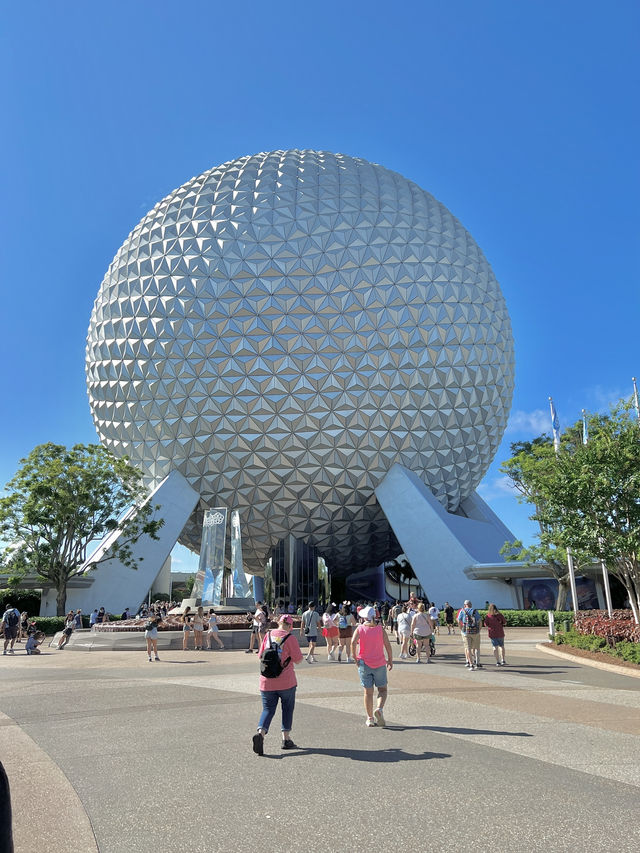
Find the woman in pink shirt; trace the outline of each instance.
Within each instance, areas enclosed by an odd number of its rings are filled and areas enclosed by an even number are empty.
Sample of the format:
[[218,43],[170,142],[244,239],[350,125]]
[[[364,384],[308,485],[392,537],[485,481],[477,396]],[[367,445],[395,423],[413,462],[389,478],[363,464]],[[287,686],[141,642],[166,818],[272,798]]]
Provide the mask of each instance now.
[[282,673],[273,679],[260,675],[260,689],[263,709],[259,721],[257,732],[253,737],[253,751],[261,757],[264,753],[264,737],[268,731],[280,699],[282,716],[282,749],[293,749],[298,748],[290,737],[292,725],[297,681],[293,664],[302,662],[303,658],[297,638],[290,634],[293,622],[291,614],[281,614],[278,618],[278,628],[269,631],[263,639],[259,651],[259,660],[262,660],[265,649],[269,647],[271,640],[278,643],[281,649],[280,661],[283,667]]
[[[358,665],[360,680],[364,690],[364,705],[367,716],[366,725],[370,727],[378,726],[385,727],[385,722],[382,710],[387,699],[387,670],[393,669],[393,658],[391,646],[386,632],[383,627],[375,622],[375,608],[370,605],[361,609],[358,615],[364,622],[355,629],[351,646],[352,656]],[[377,708],[373,711],[373,686],[377,687],[378,693]]]

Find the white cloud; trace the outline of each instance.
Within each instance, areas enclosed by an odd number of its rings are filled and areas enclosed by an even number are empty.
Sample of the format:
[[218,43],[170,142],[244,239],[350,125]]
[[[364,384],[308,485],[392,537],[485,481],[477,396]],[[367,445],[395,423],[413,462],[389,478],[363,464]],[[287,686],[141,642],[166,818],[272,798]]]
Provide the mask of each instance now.
[[631,397],[633,390],[632,384],[630,380],[628,388],[624,389],[620,387],[612,388],[606,388],[600,385],[589,388],[586,392],[588,400],[593,402],[597,411],[603,411],[608,413],[611,404],[617,403],[621,398],[628,399]]
[[506,432],[510,434],[517,433],[525,433],[531,437],[535,437],[544,432],[550,432],[551,428],[550,417],[550,412],[539,409],[529,412],[518,410],[512,412],[507,423]]
[[504,475],[488,481],[486,480],[479,485],[477,490],[483,499],[487,501],[497,498],[507,496],[512,497],[517,493],[508,477]]

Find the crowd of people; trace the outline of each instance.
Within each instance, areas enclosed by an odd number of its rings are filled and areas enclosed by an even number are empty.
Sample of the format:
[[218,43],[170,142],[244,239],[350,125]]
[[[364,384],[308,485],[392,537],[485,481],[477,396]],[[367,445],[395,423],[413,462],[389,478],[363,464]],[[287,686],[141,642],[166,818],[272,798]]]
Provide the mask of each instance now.
[[[436,652],[436,637],[445,627],[448,634],[455,634],[457,627],[462,638],[466,667],[472,671],[483,667],[479,659],[480,629],[486,626],[497,666],[505,666],[504,629],[506,621],[495,604],[486,603],[487,612],[483,620],[468,600],[458,609],[446,602],[440,609],[432,602],[419,600],[414,593],[406,601],[386,602],[344,601],[340,604],[330,603],[321,608],[311,601],[305,609],[278,600],[271,613],[265,602],[258,601],[255,610],[247,613],[250,630],[249,644],[246,653],[260,654],[270,629],[280,630],[281,616],[291,617],[291,629],[299,617],[299,637],[307,640],[307,649],[303,659],[312,664],[318,662],[318,638],[325,637],[327,661],[351,663],[355,661],[352,650],[353,637],[362,621],[363,609],[372,608],[374,622],[395,638],[401,660],[413,659],[416,664],[428,663]],[[157,642],[159,627],[182,630],[182,649],[210,650],[214,647],[225,649],[214,608],[188,607],[180,615],[172,614],[178,603],[157,601],[143,604],[134,612],[125,607],[120,620],[145,618],[144,631],[148,661],[159,661]],[[40,654],[38,647],[44,640],[44,634],[37,629],[35,620],[8,603],[1,624],[5,655],[14,653],[16,644],[24,641],[27,654]],[[74,631],[84,626],[82,610],[68,611],[57,649],[64,649]],[[103,606],[94,609],[89,616],[90,627],[106,624],[112,618]]]
[[[399,658],[404,661],[410,657],[409,642],[416,663],[427,662],[435,652],[435,637],[445,626],[449,635],[458,627],[463,643],[465,667],[473,671],[483,667],[479,660],[481,628],[486,626],[498,668],[505,665],[504,641],[506,620],[495,604],[489,603],[484,619],[468,599],[457,610],[446,601],[441,609],[412,595],[407,602],[396,601],[394,605],[361,602],[357,605],[345,600],[340,606],[331,602],[321,614],[313,600],[301,615],[299,637],[307,640],[308,652],[304,657],[299,642],[293,631],[293,616],[282,605],[274,615],[278,626],[270,629],[268,608],[260,601],[251,617],[252,631],[249,653],[253,652],[256,638],[261,665],[260,684],[262,710],[252,742],[253,751],[261,757],[264,753],[264,739],[268,732],[279,702],[281,706],[281,749],[298,749],[291,736],[297,684],[294,666],[304,660],[311,664],[317,662],[317,644],[321,631],[326,640],[327,661],[356,663],[362,688],[367,727],[382,727],[386,725],[383,710],[387,697],[387,673],[393,669],[393,653],[389,635],[394,636],[400,648]],[[444,618],[442,627],[440,615],[442,609]]]

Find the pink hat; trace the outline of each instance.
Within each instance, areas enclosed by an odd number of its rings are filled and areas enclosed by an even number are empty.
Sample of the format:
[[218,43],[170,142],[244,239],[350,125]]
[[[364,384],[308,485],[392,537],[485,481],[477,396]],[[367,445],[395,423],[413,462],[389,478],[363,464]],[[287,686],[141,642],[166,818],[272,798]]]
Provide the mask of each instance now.
[[280,622],[285,622],[291,625],[293,624],[293,620],[291,615],[289,614],[281,614],[278,618],[279,623]]

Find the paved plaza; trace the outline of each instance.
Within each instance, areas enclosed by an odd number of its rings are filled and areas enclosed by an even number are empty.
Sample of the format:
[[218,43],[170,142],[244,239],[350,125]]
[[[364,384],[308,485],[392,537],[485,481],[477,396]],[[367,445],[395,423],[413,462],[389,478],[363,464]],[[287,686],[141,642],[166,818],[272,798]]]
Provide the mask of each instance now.
[[473,673],[464,668],[460,636],[439,635],[437,657],[428,665],[397,661],[391,674],[386,728],[365,728],[361,690],[354,665],[328,663],[323,649],[316,665],[301,663],[293,735],[301,750],[281,752],[276,718],[261,759],[250,750],[260,708],[256,658],[241,651],[167,651],[160,662],[149,663],[144,652],[119,652],[46,651],[39,659],[19,652],[0,662],[0,755],[11,781],[16,852],[145,853],[152,851],[297,851],[390,850],[486,848],[496,851],[640,850],[637,808],[640,792],[640,679],[551,656],[535,648],[546,636],[542,629],[511,629],[506,642],[508,667],[497,669],[483,633],[483,669]]

